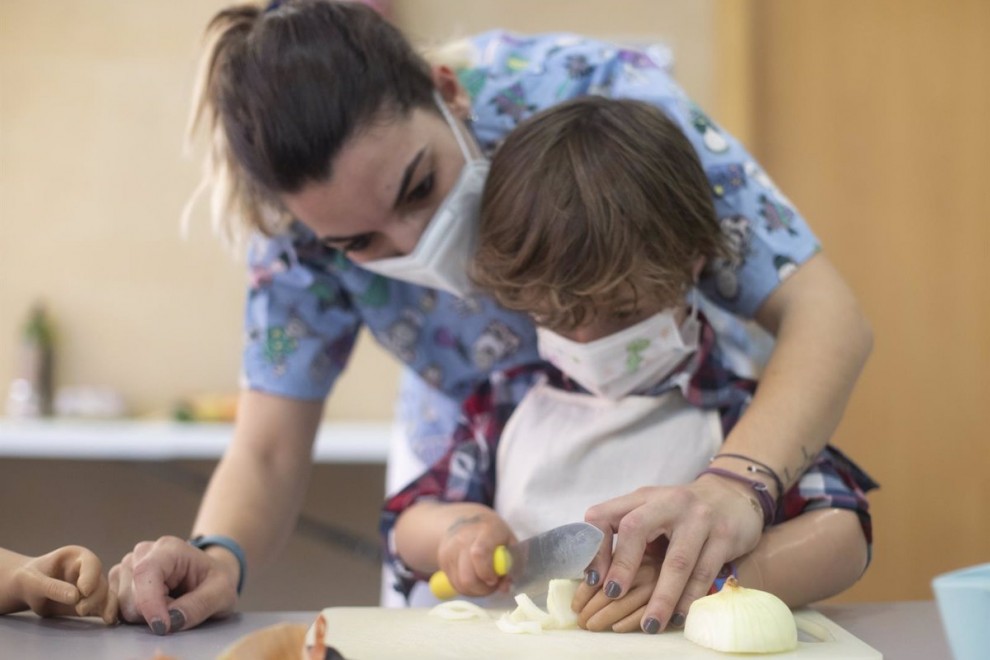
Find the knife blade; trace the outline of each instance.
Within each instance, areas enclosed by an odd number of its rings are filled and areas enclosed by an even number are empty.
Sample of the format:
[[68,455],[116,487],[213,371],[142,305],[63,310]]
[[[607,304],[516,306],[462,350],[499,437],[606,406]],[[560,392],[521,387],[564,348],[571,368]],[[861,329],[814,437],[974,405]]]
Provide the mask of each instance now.
[[[510,577],[510,589],[513,594],[524,593],[532,597],[545,593],[550,579],[581,579],[587,567],[596,555],[605,535],[599,528],[585,522],[567,524],[529,538],[518,543],[497,547],[493,556],[493,566],[498,575]],[[445,599],[458,595],[443,571],[437,571],[430,579],[430,589],[437,598]]]

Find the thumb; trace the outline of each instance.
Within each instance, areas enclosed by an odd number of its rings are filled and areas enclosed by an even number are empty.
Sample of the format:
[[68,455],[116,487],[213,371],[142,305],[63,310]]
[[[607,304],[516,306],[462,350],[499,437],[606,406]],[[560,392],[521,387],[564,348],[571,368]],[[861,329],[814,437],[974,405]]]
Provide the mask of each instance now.
[[168,609],[170,625],[169,631],[174,633],[184,629],[196,627],[209,618],[215,616],[220,617],[228,615],[233,611],[237,598],[236,590],[224,579],[207,579],[194,589],[171,602]]

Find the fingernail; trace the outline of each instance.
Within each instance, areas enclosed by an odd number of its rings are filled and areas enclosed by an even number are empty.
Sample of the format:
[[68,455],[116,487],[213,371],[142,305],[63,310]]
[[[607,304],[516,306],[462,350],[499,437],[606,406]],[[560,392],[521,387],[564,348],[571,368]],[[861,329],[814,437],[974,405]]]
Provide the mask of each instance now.
[[163,621],[159,619],[152,619],[150,626],[154,634],[161,636],[166,635],[166,627]]
[[661,624],[657,619],[653,618],[649,618],[643,623],[642,627],[643,631],[648,634],[655,634],[660,631]]
[[606,586],[604,591],[606,596],[610,598],[617,598],[621,593],[621,587],[618,583],[614,581],[610,581]]
[[600,576],[598,572],[594,570],[589,570],[586,574],[586,583],[590,586],[595,587],[600,581]]
[[684,624],[686,617],[683,613],[679,612],[675,612],[671,617],[669,622],[671,626],[680,627]]
[[181,630],[185,624],[185,618],[183,613],[176,609],[169,610],[170,624],[170,631],[175,632]]

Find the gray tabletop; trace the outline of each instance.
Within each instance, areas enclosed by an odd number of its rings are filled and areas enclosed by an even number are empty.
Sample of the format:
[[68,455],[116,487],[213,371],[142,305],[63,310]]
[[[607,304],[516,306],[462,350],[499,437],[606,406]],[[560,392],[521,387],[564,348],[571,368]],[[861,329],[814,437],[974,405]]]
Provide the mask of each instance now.
[[[150,660],[158,652],[186,660],[213,658],[227,646],[249,632],[280,622],[309,623],[315,619],[316,612],[272,612],[268,613],[243,613],[226,620],[210,622],[198,628],[166,637],[155,637],[146,627],[125,625],[108,629],[96,620],[64,619],[40,619],[29,613],[0,617],[0,658],[22,659],[71,657],[77,660]],[[938,660],[951,658],[934,601],[913,601],[868,604],[822,605],[815,608],[853,634],[883,653],[884,657],[896,660]]]

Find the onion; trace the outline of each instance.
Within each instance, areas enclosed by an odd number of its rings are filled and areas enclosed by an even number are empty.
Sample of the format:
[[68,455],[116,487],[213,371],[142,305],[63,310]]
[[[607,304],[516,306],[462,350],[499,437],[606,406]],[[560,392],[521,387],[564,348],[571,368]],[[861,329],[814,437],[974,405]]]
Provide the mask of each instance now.
[[459,620],[486,619],[490,618],[489,613],[479,606],[468,601],[462,600],[455,600],[441,603],[437,605],[430,610],[429,614],[447,620]]
[[696,600],[689,609],[684,629],[684,637],[701,646],[728,653],[771,653],[792,650],[797,647],[797,629],[794,617],[789,608],[777,597],[767,592],[741,587],[734,577],[729,577],[720,592]]

